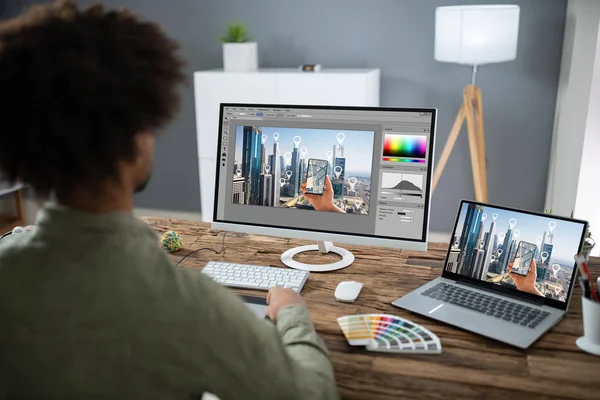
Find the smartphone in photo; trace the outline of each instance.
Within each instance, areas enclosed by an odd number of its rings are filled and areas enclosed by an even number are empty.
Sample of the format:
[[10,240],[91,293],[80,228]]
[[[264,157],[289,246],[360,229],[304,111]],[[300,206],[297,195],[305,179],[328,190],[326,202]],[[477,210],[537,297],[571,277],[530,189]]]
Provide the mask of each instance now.
[[306,193],[311,194],[318,195],[324,194],[325,182],[329,165],[327,160],[315,159],[310,158],[308,161],[307,167],[306,184]]
[[529,272],[537,250],[537,245],[527,242],[521,241],[518,246],[513,262],[512,272],[521,275],[526,276]]

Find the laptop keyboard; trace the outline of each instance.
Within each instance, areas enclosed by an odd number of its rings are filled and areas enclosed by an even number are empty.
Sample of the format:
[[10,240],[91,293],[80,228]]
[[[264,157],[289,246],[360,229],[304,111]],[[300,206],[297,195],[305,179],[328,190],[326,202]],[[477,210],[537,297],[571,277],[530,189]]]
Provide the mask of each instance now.
[[531,328],[535,328],[551,313],[524,305],[484,294],[454,285],[439,283],[438,284],[421,293],[421,294],[437,300],[463,307],[474,311],[510,322]]

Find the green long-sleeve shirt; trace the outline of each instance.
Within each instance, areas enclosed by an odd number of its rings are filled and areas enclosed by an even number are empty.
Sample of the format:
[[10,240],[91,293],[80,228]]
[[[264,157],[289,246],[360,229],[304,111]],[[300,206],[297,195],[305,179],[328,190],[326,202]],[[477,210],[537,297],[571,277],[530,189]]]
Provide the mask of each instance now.
[[205,392],[213,393],[221,399],[329,399],[338,397],[332,369],[325,347],[315,331],[308,312],[304,306],[293,306],[282,309],[275,325],[252,314],[236,295],[199,273],[174,266],[158,246],[156,234],[143,223],[127,213],[94,215],[56,206],[47,206],[38,219],[38,229],[33,233],[13,234],[0,241],[0,398],[69,398],[186,399],[200,397]]

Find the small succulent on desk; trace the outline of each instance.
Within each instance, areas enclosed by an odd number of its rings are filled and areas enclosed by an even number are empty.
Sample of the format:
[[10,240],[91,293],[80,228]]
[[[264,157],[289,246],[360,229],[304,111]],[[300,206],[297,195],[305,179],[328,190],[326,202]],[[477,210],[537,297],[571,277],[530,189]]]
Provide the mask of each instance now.
[[595,246],[595,241],[592,237],[592,236],[589,224],[585,235],[585,240],[582,248],[582,252],[586,259],[586,260],[589,259],[591,252]]
[[236,22],[232,22],[228,25],[225,36],[220,37],[220,41],[224,43],[245,43],[250,41],[247,33],[246,26],[242,23]]

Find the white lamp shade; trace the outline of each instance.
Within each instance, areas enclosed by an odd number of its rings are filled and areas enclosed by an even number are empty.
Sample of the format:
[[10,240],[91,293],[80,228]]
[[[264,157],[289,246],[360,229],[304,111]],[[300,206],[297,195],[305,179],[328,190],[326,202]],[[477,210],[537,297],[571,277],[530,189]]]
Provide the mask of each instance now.
[[435,57],[436,61],[473,65],[510,61],[516,59],[518,36],[520,7],[516,5],[486,5],[482,6],[446,6],[436,8],[435,37]]

